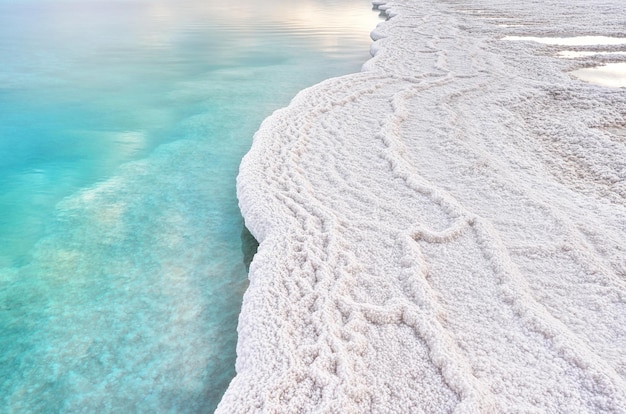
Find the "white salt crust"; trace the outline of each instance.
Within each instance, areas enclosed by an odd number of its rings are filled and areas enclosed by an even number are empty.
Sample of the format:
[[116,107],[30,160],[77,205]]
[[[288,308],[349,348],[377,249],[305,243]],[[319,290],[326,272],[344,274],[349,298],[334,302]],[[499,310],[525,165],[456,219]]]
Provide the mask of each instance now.
[[329,80],[299,93],[287,108],[277,111],[263,123],[241,165],[237,191],[246,224],[261,244],[250,269],[250,286],[245,295],[239,325],[237,373],[216,412],[223,414],[260,412],[271,413],[626,413],[626,133],[626,91],[585,84],[566,73],[589,64],[589,60],[558,59],[555,46],[502,40],[506,36],[625,36],[623,22],[626,18],[622,0],[584,1],[405,0],[376,4],[391,17],[374,31],[373,56],[361,73]]

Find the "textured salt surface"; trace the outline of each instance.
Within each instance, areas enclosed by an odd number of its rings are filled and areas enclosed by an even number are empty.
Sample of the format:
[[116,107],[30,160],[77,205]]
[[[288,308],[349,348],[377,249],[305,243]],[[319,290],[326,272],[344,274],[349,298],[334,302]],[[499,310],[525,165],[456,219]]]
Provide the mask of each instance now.
[[393,412],[456,413],[549,412],[626,413],[626,143],[624,139],[626,91],[586,84],[567,73],[590,63],[556,58],[554,46],[502,40],[505,36],[624,36],[622,0],[586,1],[404,1],[381,6],[392,18],[375,29],[374,57],[360,74],[329,80],[300,93],[289,106],[265,120],[241,166],[238,182],[239,203],[248,226],[260,243],[240,317],[237,373],[217,412]]

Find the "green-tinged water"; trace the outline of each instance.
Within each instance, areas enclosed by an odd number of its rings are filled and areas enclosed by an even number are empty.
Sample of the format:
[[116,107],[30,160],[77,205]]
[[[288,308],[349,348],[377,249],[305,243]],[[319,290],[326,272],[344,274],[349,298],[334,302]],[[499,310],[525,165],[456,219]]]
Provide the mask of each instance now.
[[236,327],[251,246],[236,204],[235,179],[240,159],[245,154],[261,121],[303,88],[329,77],[357,71],[369,56],[369,32],[379,20],[366,0],[235,1],[159,0],[0,0],[0,413],[113,412],[212,412],[234,373]]

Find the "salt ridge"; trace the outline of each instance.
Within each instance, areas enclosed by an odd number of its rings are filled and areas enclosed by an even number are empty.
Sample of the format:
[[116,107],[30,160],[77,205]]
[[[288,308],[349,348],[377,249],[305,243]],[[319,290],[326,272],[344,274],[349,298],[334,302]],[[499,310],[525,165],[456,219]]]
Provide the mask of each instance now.
[[264,121],[240,167],[238,196],[246,224],[261,244],[250,269],[250,283],[240,316],[237,373],[219,407],[217,413],[263,412],[376,413],[626,412],[626,145],[623,135],[615,132],[626,127],[626,91],[602,88],[576,80],[566,72],[586,65],[584,61],[557,59],[553,46],[501,40],[504,36],[613,35],[623,20],[619,0],[601,1],[592,10],[583,2],[403,1],[374,3],[392,17],[373,32],[373,56],[362,73],[331,79],[301,92],[290,104]]

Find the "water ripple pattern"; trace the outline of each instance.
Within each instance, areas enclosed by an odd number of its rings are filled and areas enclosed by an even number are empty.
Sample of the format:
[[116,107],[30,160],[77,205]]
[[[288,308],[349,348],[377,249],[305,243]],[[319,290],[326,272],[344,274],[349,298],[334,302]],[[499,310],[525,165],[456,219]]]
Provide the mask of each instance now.
[[237,372],[217,412],[326,413],[501,413],[524,412],[577,413],[626,413],[626,211],[626,92],[584,83],[567,73],[585,65],[584,61],[559,59],[551,45],[503,40],[504,36],[608,36],[623,32],[624,6],[616,0],[595,3],[592,10],[585,1],[522,2],[401,0],[375,3],[391,17],[374,30],[373,56],[362,73],[328,80],[302,92],[288,106],[265,120],[241,166],[238,182],[239,203],[247,225],[261,244],[252,264],[239,325]]

